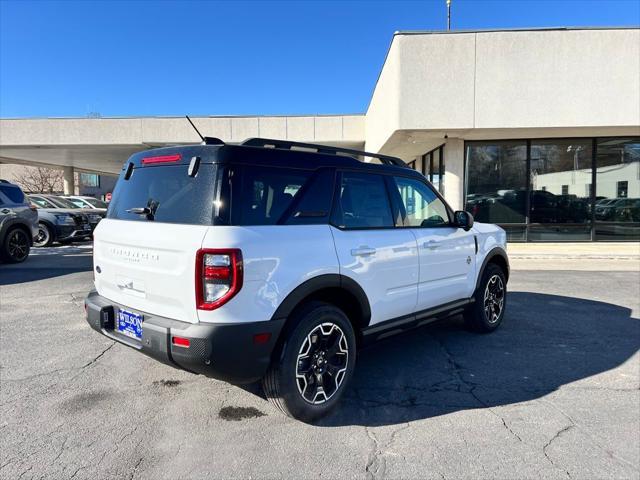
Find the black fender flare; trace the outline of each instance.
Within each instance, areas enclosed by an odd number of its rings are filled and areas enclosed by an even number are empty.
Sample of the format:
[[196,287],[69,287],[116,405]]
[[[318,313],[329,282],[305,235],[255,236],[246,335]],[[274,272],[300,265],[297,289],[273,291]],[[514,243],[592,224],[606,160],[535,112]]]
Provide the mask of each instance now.
[[14,218],[9,218],[3,222],[0,226],[0,248],[4,245],[7,233],[10,229],[16,226],[26,231],[31,247],[33,244],[33,238],[31,228],[28,224],[26,224],[22,218],[16,217]]
[[477,290],[479,286],[483,276],[485,269],[492,259],[496,259],[495,258],[500,256],[505,263],[506,267],[505,276],[507,281],[508,281],[510,270],[508,257],[505,249],[499,246],[495,246],[486,255],[480,268],[477,276],[475,289]]
[[278,319],[287,318],[300,303],[307,297],[317,291],[327,288],[340,288],[345,290],[355,297],[359,304],[362,315],[363,327],[368,326],[371,316],[370,304],[365,292],[359,284],[351,278],[338,274],[324,274],[312,278],[304,282],[297,287],[285,297],[272,316],[272,320]]

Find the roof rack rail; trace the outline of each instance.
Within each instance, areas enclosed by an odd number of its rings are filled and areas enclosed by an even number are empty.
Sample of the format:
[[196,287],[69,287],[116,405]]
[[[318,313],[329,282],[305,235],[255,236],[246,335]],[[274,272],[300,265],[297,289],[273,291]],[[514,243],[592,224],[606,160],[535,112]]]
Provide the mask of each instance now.
[[399,158],[382,154],[372,153],[358,150],[332,146],[299,142],[264,138],[254,137],[256,138],[250,138],[241,143],[241,145],[248,146],[265,147],[272,146],[273,148],[290,150],[294,147],[312,149],[319,153],[338,155],[343,154],[356,157],[365,156],[379,159],[384,164],[408,168],[407,164]]
[[0,183],[10,183],[9,181],[4,179],[0,179]]

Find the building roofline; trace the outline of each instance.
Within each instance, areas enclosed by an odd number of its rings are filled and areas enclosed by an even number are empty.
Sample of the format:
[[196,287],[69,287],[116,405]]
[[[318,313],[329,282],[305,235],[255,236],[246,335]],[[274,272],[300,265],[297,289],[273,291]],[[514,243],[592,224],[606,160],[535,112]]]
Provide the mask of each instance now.
[[465,30],[402,30],[394,32],[394,36],[399,35],[420,35],[443,34],[493,33],[506,32],[521,32],[554,31],[569,31],[592,30],[627,30],[640,29],[640,25],[628,26],[599,26],[573,27],[569,26],[549,27],[510,28],[477,29]]
[[[93,117],[71,116],[57,116],[45,117],[41,116],[29,117],[0,117],[0,121],[3,120],[129,120],[152,119],[185,119],[184,115],[133,115],[131,116],[107,116]],[[194,119],[203,119],[214,118],[223,119],[227,118],[232,119],[271,118],[301,118],[324,117],[363,117],[367,113],[341,113],[339,114],[304,114],[282,115],[188,115]]]
[[396,36],[411,35],[446,35],[469,34],[487,33],[512,32],[532,32],[555,31],[578,31],[591,30],[595,31],[600,30],[640,30],[640,24],[633,26],[617,26],[567,27],[541,27],[519,28],[503,28],[487,29],[465,30],[413,30],[395,31],[389,44],[383,61],[377,77],[371,92],[369,101],[365,110],[365,116],[368,114],[374,94],[378,84],[383,70],[388,58],[390,51]]

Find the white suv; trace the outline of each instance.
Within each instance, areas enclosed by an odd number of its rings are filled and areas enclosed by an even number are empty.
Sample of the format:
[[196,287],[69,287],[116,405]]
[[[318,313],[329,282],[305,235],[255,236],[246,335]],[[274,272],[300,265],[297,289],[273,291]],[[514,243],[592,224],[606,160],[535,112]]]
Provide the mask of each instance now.
[[498,226],[474,223],[471,214],[452,210],[426,179],[397,158],[338,148],[265,139],[251,139],[238,146],[207,138],[202,145],[164,148],[134,154],[122,169],[107,216],[95,230],[94,252],[95,288],[86,299],[87,321],[96,331],[172,366],[238,384],[262,380],[265,393],[284,413],[308,422],[322,416],[335,406],[353,376],[358,345],[462,312],[469,326],[484,333],[497,329],[504,316],[509,272],[505,232]]

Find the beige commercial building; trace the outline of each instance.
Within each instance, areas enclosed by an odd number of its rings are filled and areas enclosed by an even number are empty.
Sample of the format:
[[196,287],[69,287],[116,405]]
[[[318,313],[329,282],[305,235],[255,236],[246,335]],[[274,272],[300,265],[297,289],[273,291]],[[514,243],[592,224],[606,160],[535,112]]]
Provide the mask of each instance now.
[[[365,114],[358,115],[260,116],[197,117],[194,121],[203,134],[235,143],[256,136],[347,146],[399,156],[426,175],[456,209],[469,209],[478,220],[502,224],[513,241],[639,240],[640,231],[640,28],[614,29],[554,29],[464,32],[398,32],[394,36]],[[65,168],[68,189],[73,187],[73,169],[90,172],[117,173],[131,152],[169,144],[198,142],[199,138],[183,118],[0,119],[0,161],[5,163],[54,165]]]

